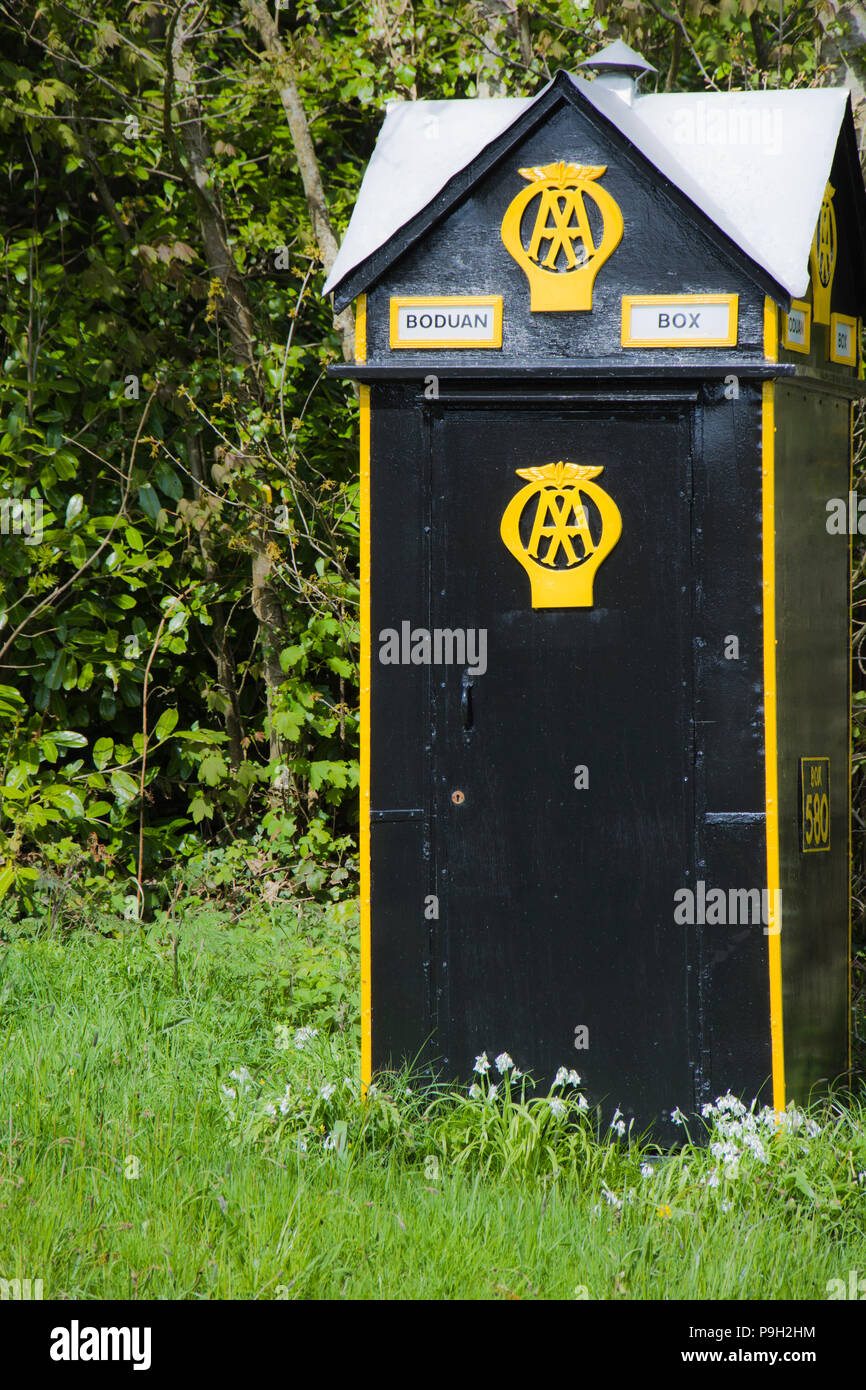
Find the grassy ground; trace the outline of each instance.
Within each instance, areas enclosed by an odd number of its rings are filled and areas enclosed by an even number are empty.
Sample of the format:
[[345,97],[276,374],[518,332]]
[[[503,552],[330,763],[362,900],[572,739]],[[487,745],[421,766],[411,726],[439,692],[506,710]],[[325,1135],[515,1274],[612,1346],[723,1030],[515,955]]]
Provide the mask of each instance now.
[[0,1278],[42,1279],[44,1298],[628,1298],[825,1299],[829,1280],[866,1276],[866,1117],[857,1106],[815,1112],[822,1131],[765,1129],[732,1112],[719,1116],[718,1151],[690,1149],[654,1165],[625,1139],[595,1143],[576,1086],[555,1087],[549,1100],[523,1106],[492,1067],[498,1097],[441,1101],[430,1113],[400,1082],[363,1102],[358,1093],[356,1026],[345,977],[330,986],[321,962],[329,931],[336,977],[343,971],[354,923],[338,913],[303,940],[296,918],[270,915],[242,928],[203,912],[183,925],[178,952],[166,932],[77,932],[64,941],[11,928],[0,948]]

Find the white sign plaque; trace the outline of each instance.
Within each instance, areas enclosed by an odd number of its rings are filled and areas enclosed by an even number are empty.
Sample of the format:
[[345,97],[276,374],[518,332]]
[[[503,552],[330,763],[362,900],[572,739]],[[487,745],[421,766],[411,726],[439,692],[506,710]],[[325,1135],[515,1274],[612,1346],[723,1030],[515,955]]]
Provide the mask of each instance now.
[[622,346],[627,348],[646,347],[710,347],[735,346],[737,338],[738,296],[733,294],[689,294],[680,296],[627,295],[622,298]]
[[390,300],[390,348],[500,348],[502,344],[502,313],[503,301],[501,296],[461,296],[397,297]]

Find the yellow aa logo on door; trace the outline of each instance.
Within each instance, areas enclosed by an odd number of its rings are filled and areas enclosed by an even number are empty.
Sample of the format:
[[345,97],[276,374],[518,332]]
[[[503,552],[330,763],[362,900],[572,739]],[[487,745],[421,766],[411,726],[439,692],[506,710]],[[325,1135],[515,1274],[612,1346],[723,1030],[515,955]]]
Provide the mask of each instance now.
[[516,470],[518,476],[530,480],[507,505],[499,528],[503,542],[530,577],[532,608],[592,607],[594,579],[599,566],[619,540],[622,528],[621,514],[611,497],[592,480],[604,470],[599,466],[583,466],[561,461],[538,467]]
[[624,222],[618,203],[597,182],[607,166],[582,166],[564,162],[518,170],[530,184],[516,195],[506,211],[501,230],[504,246],[525,272],[530,284],[532,311],[592,310],[593,284],[598,271],[622,239]]

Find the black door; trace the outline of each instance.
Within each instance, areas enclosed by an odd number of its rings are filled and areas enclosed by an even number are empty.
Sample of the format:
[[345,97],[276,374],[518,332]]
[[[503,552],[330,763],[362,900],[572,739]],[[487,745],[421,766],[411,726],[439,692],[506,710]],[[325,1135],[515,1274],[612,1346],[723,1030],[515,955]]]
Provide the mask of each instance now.
[[675,890],[694,885],[691,615],[691,408],[684,404],[471,407],[462,403],[431,414],[433,508],[431,590],[432,691],[433,856],[439,902],[433,953],[434,1048],[447,1075],[468,1079],[477,1054],[506,1051],[546,1089],[559,1065],[578,1069],[590,1103],[619,1108],[640,1127],[692,1101],[688,928],[674,923]]

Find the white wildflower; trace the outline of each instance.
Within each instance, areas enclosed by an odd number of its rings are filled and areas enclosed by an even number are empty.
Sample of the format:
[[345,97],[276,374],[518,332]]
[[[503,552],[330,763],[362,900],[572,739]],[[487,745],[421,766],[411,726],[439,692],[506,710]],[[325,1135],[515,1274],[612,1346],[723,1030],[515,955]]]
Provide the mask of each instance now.
[[739,1152],[735,1145],[730,1140],[723,1142],[716,1141],[710,1145],[710,1152],[712,1156],[726,1163],[732,1163],[737,1161]]
[[652,1177],[654,1172],[653,1166],[650,1163],[646,1162],[641,1165],[640,1170],[641,1176],[646,1179]]
[[568,1083],[569,1070],[564,1067],[560,1067],[557,1072],[554,1079],[553,1084],[554,1087],[562,1086]]
[[294,1035],[293,1044],[296,1049],[303,1050],[310,1041],[318,1035],[318,1029],[309,1026],[305,1026],[297,1029]]
[[473,1083],[469,1089],[469,1097],[474,1100],[482,1098],[483,1093],[481,1088],[477,1083]]
[[485,1050],[481,1055],[476,1057],[473,1070],[477,1073],[482,1075],[489,1071],[490,1063]]
[[763,1144],[757,1135],[748,1134],[744,1136],[744,1144],[754,1155],[760,1162],[767,1163],[769,1159]]
[[729,1091],[725,1095],[716,1099],[716,1106],[720,1112],[728,1112],[734,1115],[741,1116],[747,1114],[747,1108],[742,1102]]
[[560,1098],[554,1097],[549,1100],[549,1107],[552,1114],[558,1118],[563,1117],[566,1113],[566,1107],[564,1101]]
[[514,1063],[508,1052],[501,1052],[495,1059],[495,1065],[500,1075],[504,1075],[508,1070],[514,1068]]
[[318,1093],[318,1097],[326,1102],[330,1100],[336,1091],[336,1083],[326,1083],[321,1086]]

